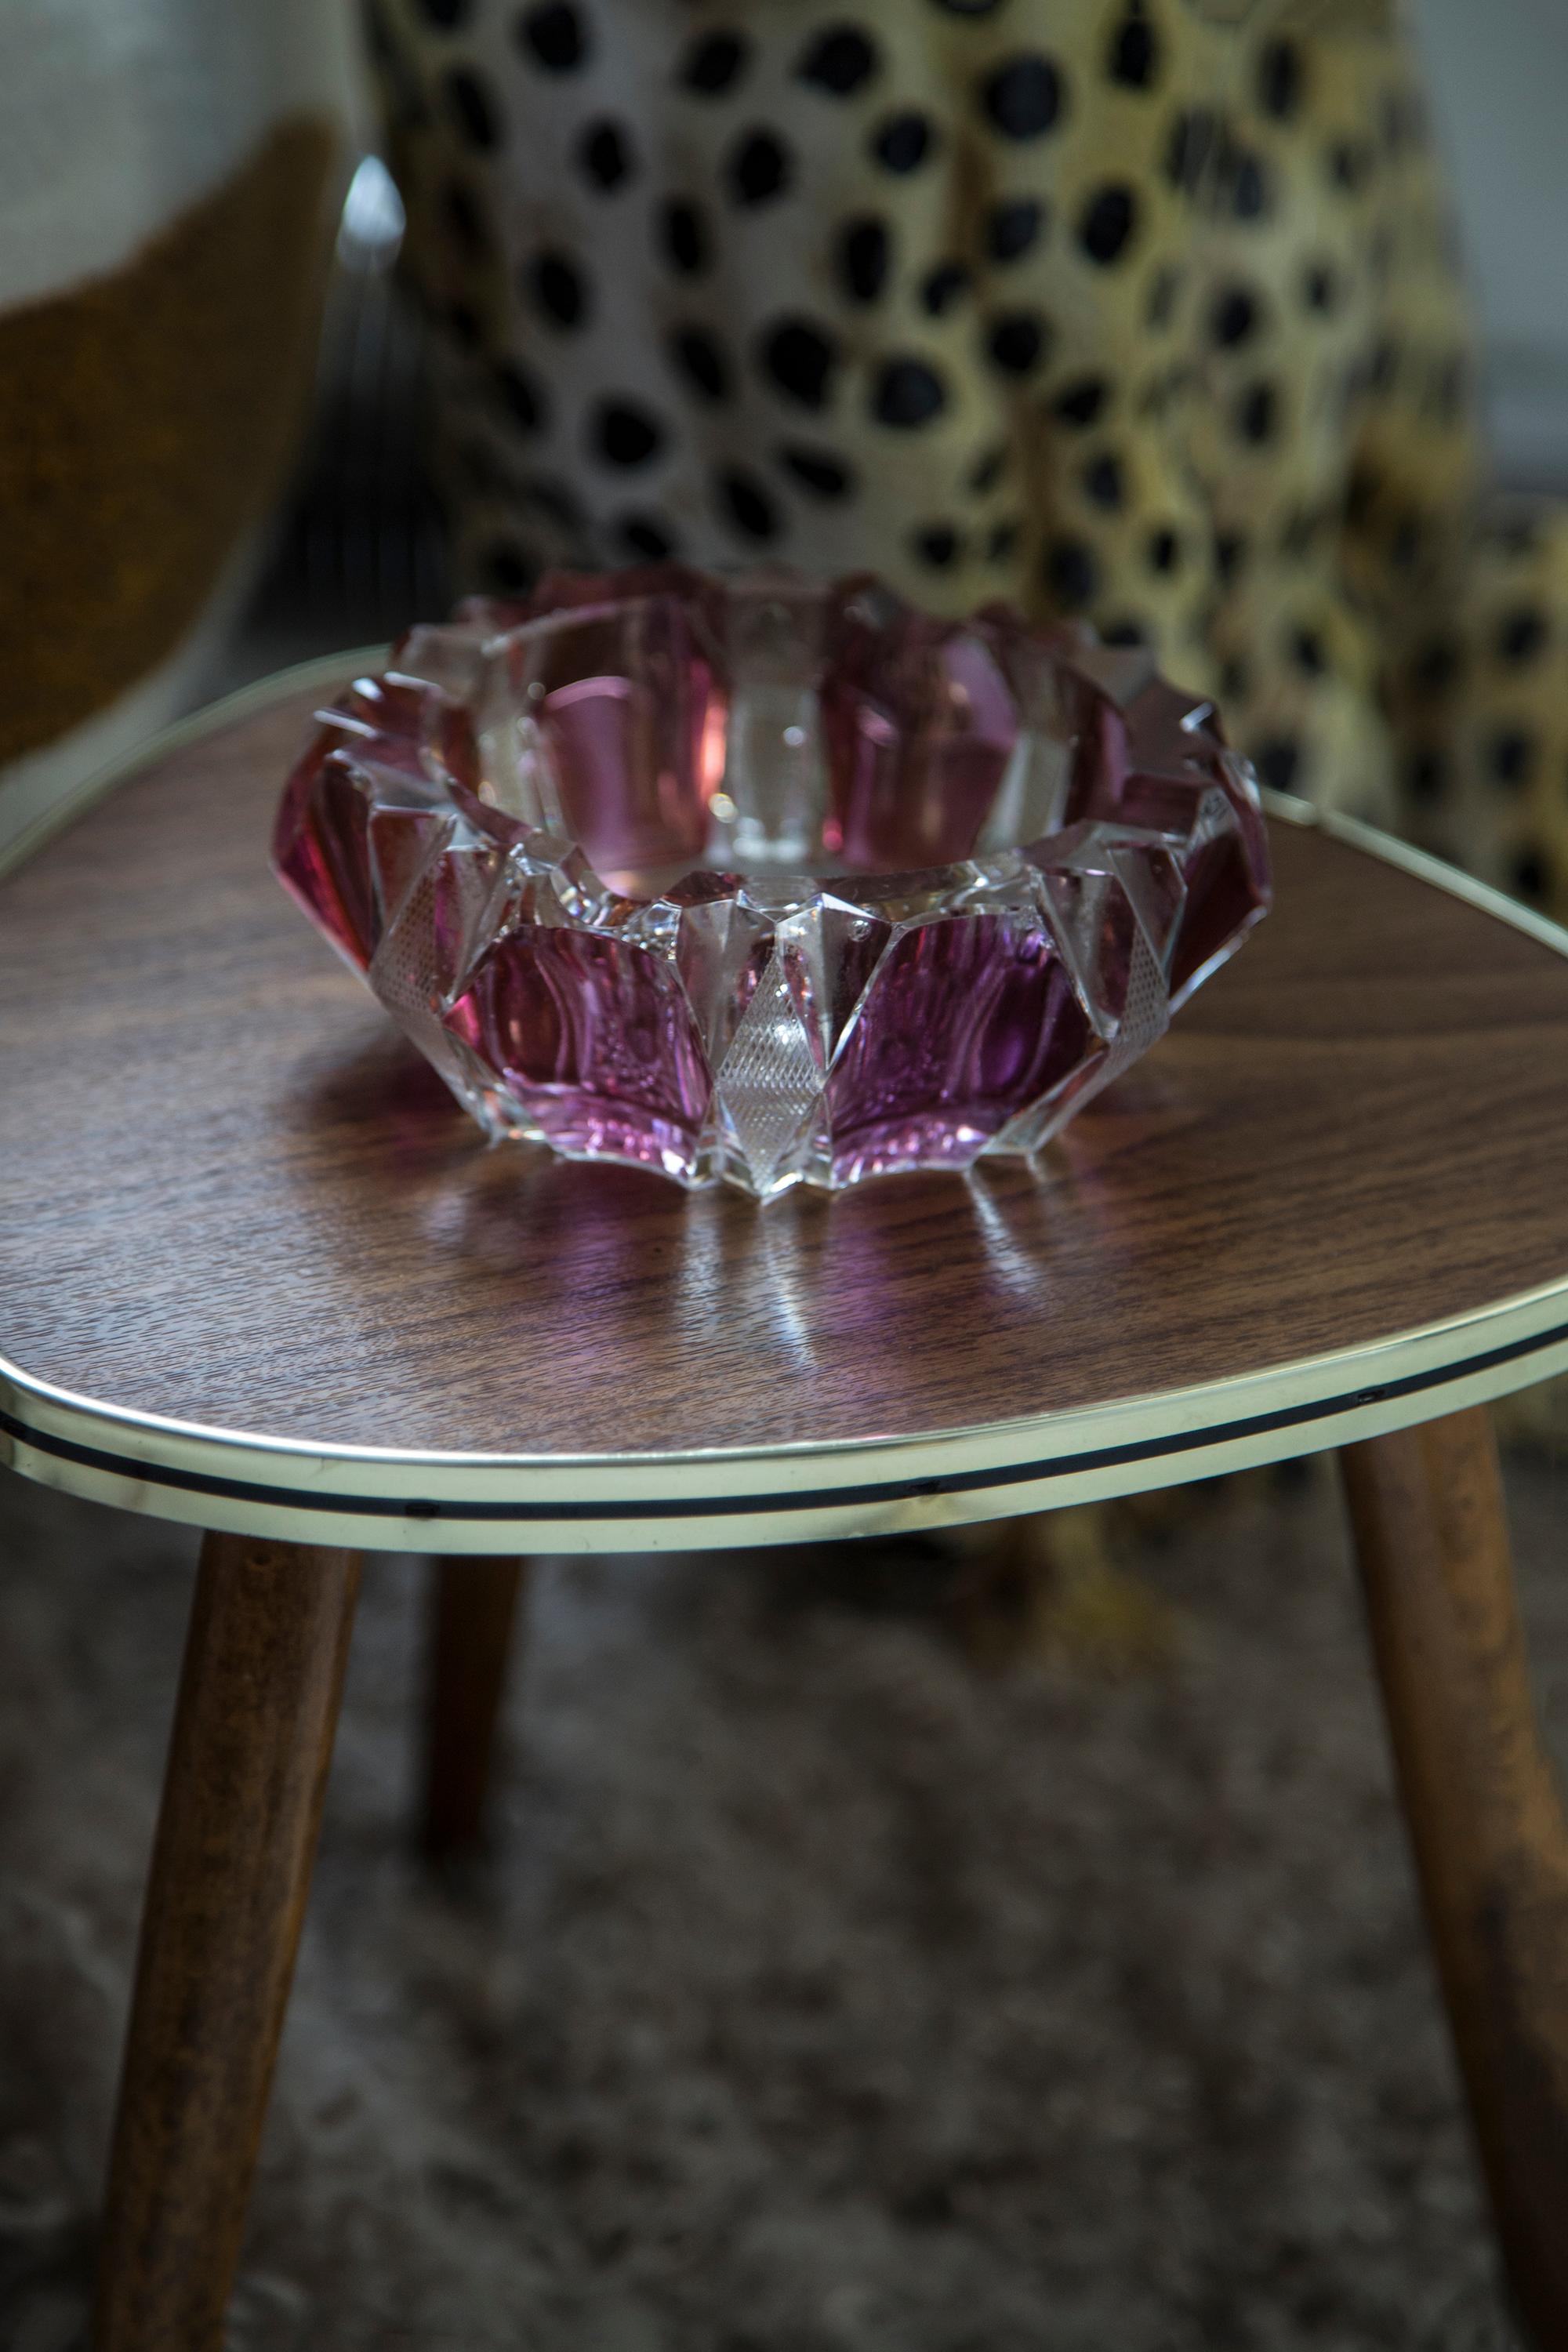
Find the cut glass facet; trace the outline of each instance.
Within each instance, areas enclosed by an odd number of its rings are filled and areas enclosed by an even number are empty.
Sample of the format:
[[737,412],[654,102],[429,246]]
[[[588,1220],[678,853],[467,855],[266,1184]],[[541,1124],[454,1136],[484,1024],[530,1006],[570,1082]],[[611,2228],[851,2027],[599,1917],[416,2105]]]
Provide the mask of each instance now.
[[273,841],[278,875],[491,1136],[534,1139],[566,1155],[645,1164],[691,1186],[726,1181],[766,1201],[800,1181],[836,1190],[872,1175],[1036,1150],[1162,1034],[1174,1007],[1236,948],[1270,902],[1266,835],[1252,772],[1226,746],[1212,705],[1171,688],[1142,651],[1102,646],[1083,627],[1037,627],[999,606],[949,624],[912,611],[873,581],[819,585],[780,572],[721,578],[660,565],[637,573],[549,576],[528,604],[468,603],[450,625],[411,630],[384,675],[355,682],[325,711],[285,787]]

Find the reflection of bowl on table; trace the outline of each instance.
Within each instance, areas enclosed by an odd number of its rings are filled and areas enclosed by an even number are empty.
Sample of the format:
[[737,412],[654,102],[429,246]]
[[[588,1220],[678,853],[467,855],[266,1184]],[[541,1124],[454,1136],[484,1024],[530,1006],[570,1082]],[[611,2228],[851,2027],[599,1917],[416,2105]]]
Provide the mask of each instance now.
[[644,1163],[691,1185],[724,1179],[765,1199],[801,1181],[837,1189],[868,1175],[1035,1150],[1163,1031],[1172,1011],[1235,947],[1268,905],[1268,849],[1250,772],[1225,745],[1212,709],[1157,678],[1148,656],[990,608],[957,625],[916,614],[872,582],[821,586],[777,572],[713,578],[665,566],[633,574],[551,576],[528,605],[470,604],[452,625],[411,631],[384,677],[359,681],[328,711],[285,790],[273,847],[279,876],[491,1135],[534,1138],[566,1154]]

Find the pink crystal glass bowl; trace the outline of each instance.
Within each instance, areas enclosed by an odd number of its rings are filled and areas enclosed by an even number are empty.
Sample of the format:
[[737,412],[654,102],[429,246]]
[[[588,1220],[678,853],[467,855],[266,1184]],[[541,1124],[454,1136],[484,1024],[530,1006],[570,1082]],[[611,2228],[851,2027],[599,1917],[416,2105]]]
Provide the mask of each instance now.
[[1164,683],[1143,651],[1101,646],[1087,630],[1037,627],[999,606],[951,624],[913,612],[872,581],[819,584],[773,572],[719,578],[661,567],[612,575],[552,575],[527,604],[469,604],[450,625],[413,629],[384,674],[356,681],[320,719],[284,791],[273,844],[277,873],[492,1138],[532,1138],[568,1156],[635,1161],[692,1186],[725,1180],[766,1201],[800,1181],[834,1190],[889,1171],[965,1167],[982,1153],[1032,1153],[1162,1034],[1173,1011],[1236,947],[1269,904],[1266,834],[1250,771],[1226,745],[1212,706]]

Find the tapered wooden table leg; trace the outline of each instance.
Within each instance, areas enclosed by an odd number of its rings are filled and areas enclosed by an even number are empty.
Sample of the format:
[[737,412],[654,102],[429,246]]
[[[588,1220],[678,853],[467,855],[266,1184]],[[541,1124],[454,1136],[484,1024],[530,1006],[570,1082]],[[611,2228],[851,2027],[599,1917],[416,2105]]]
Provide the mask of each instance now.
[[1568,1822],[1533,1708],[1515,1598],[1495,1446],[1488,1416],[1478,1409],[1343,1450],[1342,1460],[1391,1734],[1430,1928],[1505,2262],[1520,2316],[1542,2352],[1568,2347]]
[[425,1850],[434,1860],[454,1859],[481,1843],[523,1564],[519,1559],[449,1556],[436,1562],[432,1595],[426,1763]]
[[93,2352],[217,2352],[311,1873],[360,1572],[357,1554],[211,1535],[202,1551],[150,1877],[108,2188],[92,2340]]

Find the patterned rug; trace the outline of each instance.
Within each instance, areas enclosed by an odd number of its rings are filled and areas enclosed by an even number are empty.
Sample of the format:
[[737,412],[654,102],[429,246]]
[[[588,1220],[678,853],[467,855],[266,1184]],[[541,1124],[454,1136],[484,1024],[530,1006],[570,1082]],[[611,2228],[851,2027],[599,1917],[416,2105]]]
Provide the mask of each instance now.
[[[1301,2352],[1321,2347],[1496,2352],[1508,2342],[1415,1898],[1331,1480],[1321,1467],[1192,1491],[1167,1526],[1114,1531],[1135,1620],[1162,1638],[960,1643],[943,1599],[952,1564],[880,1550],[542,1563],[534,1575],[497,1856],[464,1885],[436,1885],[409,1855],[423,1564],[370,1561],[317,1878],[232,2326],[237,2352]],[[184,1533],[55,1498],[0,1473],[0,2347],[60,2352],[79,2343],[96,2197],[133,1938],[195,1546]],[[1547,1713],[1568,1743],[1568,1586],[1555,1573],[1568,1473],[1528,1461],[1510,1472],[1528,1611]]]

